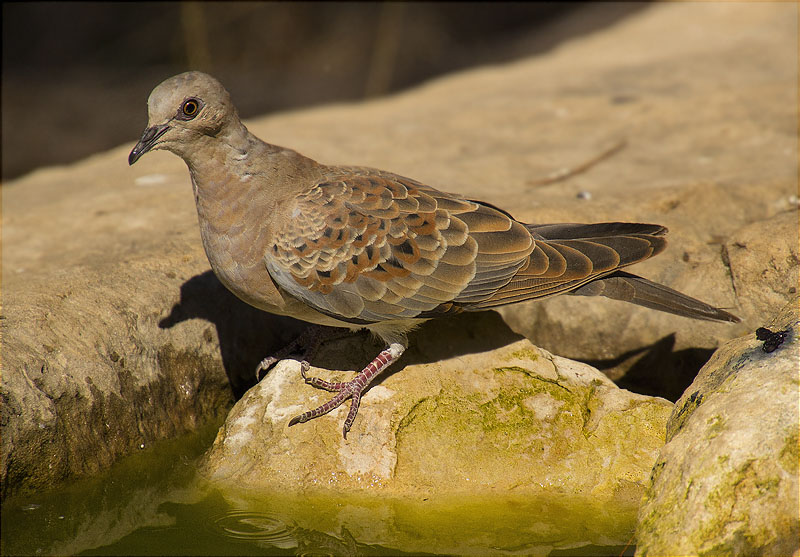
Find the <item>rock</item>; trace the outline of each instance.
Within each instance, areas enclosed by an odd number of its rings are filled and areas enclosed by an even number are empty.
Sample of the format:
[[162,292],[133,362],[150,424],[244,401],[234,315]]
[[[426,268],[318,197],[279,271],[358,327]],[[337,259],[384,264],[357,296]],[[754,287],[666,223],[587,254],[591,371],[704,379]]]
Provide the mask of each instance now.
[[[174,275],[167,259],[154,266],[130,260],[123,271],[110,263],[93,268],[74,269],[22,285],[3,283],[16,296],[4,306],[4,322],[3,357],[2,409],[3,497],[19,489],[42,489],[69,477],[92,475],[105,468],[121,456],[151,446],[154,441],[182,434],[219,417],[232,404],[231,383],[220,360],[213,326],[197,321],[177,331],[169,331],[163,312],[177,302],[181,275]],[[214,279],[205,289],[219,296],[206,306],[206,316],[217,321],[218,331],[235,330],[229,311],[221,305],[234,299]],[[174,295],[162,288],[144,289],[141,285],[162,283],[174,286]]]
[[724,246],[724,255],[727,259],[732,278],[733,287],[740,301],[741,313],[750,322],[764,321],[787,301],[795,297],[800,280],[800,257],[798,253],[798,214],[795,209],[779,213],[768,220],[755,222],[739,230],[731,236]]
[[765,343],[753,334],[728,342],[717,351],[676,405],[668,424],[668,442],[660,451],[639,517],[637,555],[684,554],[791,555],[800,550],[800,523],[798,517],[798,428],[800,349],[800,331],[799,298],[795,298],[766,327],[775,333],[785,332],[784,341],[771,352],[764,352]]
[[[340,435],[347,405],[317,419],[288,428],[290,418],[331,396],[302,383],[298,362],[283,360],[237,402],[199,468],[211,488],[219,488],[231,505],[255,520],[263,513],[293,525],[292,536],[301,547],[306,538],[318,547],[320,535],[338,546],[349,541],[411,553],[480,554],[519,551],[545,555],[554,549],[567,549],[586,544],[624,546],[630,539],[636,512],[654,457],[663,442],[665,421],[673,406],[670,402],[621,390],[598,371],[586,365],[549,354],[514,335],[493,312],[428,324],[419,330],[396,370],[368,390],[346,441]],[[364,344],[348,338],[325,347],[327,351],[362,357]],[[311,367],[310,374],[338,380],[352,376]]]
[[[590,299],[580,308],[581,300],[569,297],[559,297],[545,304],[524,304],[502,308],[500,312],[513,329],[545,347],[579,359],[597,367],[623,386],[644,394],[657,394],[674,401],[681,395],[700,367],[711,357],[715,345],[733,331],[741,330],[741,326],[695,321],[644,310],[614,301]],[[800,259],[798,252],[798,210],[786,209],[765,220],[756,221],[734,232],[719,246],[721,255],[716,271],[705,264],[695,263],[686,266],[674,280],[662,279],[665,283],[704,299],[712,299],[699,292],[701,288],[730,290],[738,301],[734,311],[753,330],[796,295],[799,281]],[[577,312],[588,317],[591,327],[582,324],[582,331],[576,330],[580,322],[570,319]]]
[[[331,395],[303,383],[297,362],[283,361],[240,399],[231,411],[202,467],[203,475],[218,483],[286,493],[334,490],[339,493],[361,493],[376,496],[470,495],[558,493],[636,505],[656,452],[663,442],[665,420],[673,404],[619,389],[602,374],[587,365],[557,357],[521,339],[483,352],[474,340],[489,331],[508,331],[501,321],[488,327],[490,315],[462,317],[460,325],[449,330],[436,329],[436,340],[456,348],[431,358],[424,342],[415,349],[419,363],[397,363],[399,369],[368,390],[355,423],[346,440],[340,435],[347,405],[313,421],[288,428],[288,420],[304,410],[321,404]],[[341,381],[345,376],[313,367],[308,374]],[[338,352],[357,354],[362,350],[350,339]]]
[[[521,112],[531,136],[546,138],[532,150],[521,139],[501,157],[501,173],[489,201],[533,222],[627,220],[661,223],[670,229],[667,252],[636,268],[635,272],[738,314],[744,322],[737,326],[704,323],[637,308],[610,300],[558,297],[548,301],[511,306],[500,310],[507,322],[536,345],[566,357],[591,363],[616,379],[622,377],[644,357],[648,361],[633,372],[650,377],[674,377],[678,364],[690,368],[692,377],[720,343],[753,330],[787,303],[797,282],[796,268],[771,253],[796,254],[798,237],[796,129],[789,122],[797,122],[796,83],[796,9],[770,11],[750,5],[742,11],[730,4],[657,6],[614,27],[615,44],[606,43],[603,33],[581,39],[582,57],[566,46],[544,58],[535,70],[522,63],[509,66],[503,78],[510,91],[522,86],[512,77],[549,68],[552,74],[577,76],[573,88],[544,78],[527,89],[538,109]],[[628,139],[625,149],[571,180],[534,188],[524,184],[561,167],[575,168],[620,138]],[[747,250],[746,272],[738,258],[729,268],[732,237],[761,222],[760,233],[769,250]],[[712,20],[748,35],[742,44],[717,36],[695,41]],[[662,386],[677,398],[690,381]],[[771,275],[767,296],[760,294],[762,270]],[[774,150],[762,160],[747,145],[753,144],[758,152],[769,143]],[[575,201],[574,196],[583,190],[593,193],[590,201]],[[570,128],[570,138],[559,139],[563,125]],[[483,143],[477,138],[465,138],[471,147]],[[680,34],[667,37],[666,30],[680,28]],[[765,106],[758,116],[747,107]],[[515,192],[507,186],[521,183]]]
[[[401,94],[364,103],[329,106],[265,117],[247,123],[257,135],[328,163],[378,166],[494,203],[531,222],[627,220],[661,223],[672,229],[667,252],[637,268],[643,275],[742,314],[741,326],[695,322],[607,300],[562,298],[510,308],[504,318],[537,345],[566,357],[585,359],[617,376],[633,368],[643,377],[691,375],[718,344],[754,329],[786,299],[793,267],[774,263],[772,253],[792,254],[791,217],[780,222],[779,213],[797,209],[789,200],[796,192],[796,8],[791,4],[656,4],[609,28],[575,39],[537,57],[448,76]],[[297,323],[261,314],[232,298],[209,273],[197,228],[188,173],[178,158],[158,152],[131,169],[126,165],[131,143],[70,166],[44,169],[3,185],[3,306],[0,324],[3,346],[1,483],[3,496],[24,489],[36,489],[106,468],[120,456],[192,428],[222,411],[251,384],[254,365],[300,331]],[[620,138],[628,140],[624,150],[567,180],[542,187],[530,184],[561,168],[580,166]],[[762,222],[770,249],[747,249],[745,268],[731,239]],[[761,297],[759,271],[768,270],[771,294]],[[725,245],[735,279],[731,280],[723,249]],[[591,192],[591,199],[575,199],[580,191]],[[668,370],[653,366],[667,360]]]
[[[201,455],[213,439],[220,423],[210,422],[196,431],[173,440],[157,442],[157,450],[141,451],[127,457],[98,478],[85,478],[55,489],[3,499],[3,535],[0,539],[0,555],[77,555],[86,552],[102,555],[131,554],[133,545],[128,541],[136,532],[147,531],[150,553],[159,553],[153,546],[152,531],[176,528],[174,509],[191,504],[195,509],[198,502],[206,497],[205,493],[191,487],[195,474],[189,463]],[[189,555],[193,552],[184,546],[182,552]],[[120,550],[112,546],[118,543],[125,548]]]

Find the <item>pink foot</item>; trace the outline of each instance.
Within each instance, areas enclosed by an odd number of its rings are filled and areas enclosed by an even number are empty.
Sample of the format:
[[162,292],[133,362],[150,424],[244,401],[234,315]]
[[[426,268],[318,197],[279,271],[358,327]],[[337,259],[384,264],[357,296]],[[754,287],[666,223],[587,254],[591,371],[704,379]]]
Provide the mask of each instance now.
[[301,373],[306,383],[315,387],[329,391],[338,393],[335,397],[324,404],[312,410],[307,411],[291,420],[289,426],[305,422],[323,415],[340,406],[349,398],[351,399],[350,409],[343,425],[343,435],[345,439],[355,419],[360,402],[361,395],[374,378],[387,368],[401,356],[406,347],[399,343],[392,343],[385,349],[351,381],[345,382],[330,382],[314,377],[306,377],[307,368],[301,368]]

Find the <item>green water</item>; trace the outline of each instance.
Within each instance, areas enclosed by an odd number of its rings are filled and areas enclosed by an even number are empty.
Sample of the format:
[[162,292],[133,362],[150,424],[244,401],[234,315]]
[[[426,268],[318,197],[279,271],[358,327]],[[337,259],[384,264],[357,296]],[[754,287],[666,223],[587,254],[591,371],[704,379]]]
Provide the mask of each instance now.
[[504,554],[533,555],[633,555],[633,547],[628,545],[635,522],[635,509],[593,503],[585,499],[553,495],[536,499],[507,496],[438,499],[433,496],[416,500],[369,497],[311,496],[254,493],[243,487],[222,492],[196,476],[196,461],[212,443],[217,428],[214,424],[191,436],[157,445],[121,461],[108,473],[49,492],[13,497],[2,503],[0,551],[4,555],[469,555]]

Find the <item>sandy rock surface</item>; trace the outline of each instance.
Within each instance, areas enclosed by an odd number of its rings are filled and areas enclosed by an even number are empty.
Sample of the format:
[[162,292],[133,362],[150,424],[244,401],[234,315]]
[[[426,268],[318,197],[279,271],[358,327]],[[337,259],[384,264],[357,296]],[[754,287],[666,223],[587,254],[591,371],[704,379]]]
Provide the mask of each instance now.
[[[656,5],[601,31],[569,41],[542,56],[445,77],[399,95],[373,101],[279,114],[248,122],[254,134],[327,163],[369,165],[388,169],[504,207],[521,219],[533,222],[626,220],[661,223],[672,229],[667,252],[635,269],[643,275],[740,314],[741,326],[695,322],[607,300],[563,297],[503,310],[507,322],[537,345],[562,356],[589,359],[608,371],[618,358],[644,348],[655,354],[654,362],[680,362],[685,350],[711,350],[722,342],[757,328],[789,299],[797,285],[797,155],[796,4],[689,3]],[[131,143],[67,167],[43,169],[3,186],[3,285],[2,468],[3,494],[49,485],[69,477],[90,474],[154,440],[186,431],[228,407],[250,384],[256,362],[297,334],[298,324],[261,314],[232,298],[209,273],[199,238],[188,175],[182,162],[168,153],[154,153],[130,169],[125,159],[136,138]],[[564,167],[576,167],[623,138],[625,149],[568,180],[541,187],[532,183]],[[139,109],[146,124],[144,98]]]
[[[202,474],[218,483],[285,492],[337,491],[412,496],[455,494],[559,493],[636,504],[659,447],[663,444],[665,420],[673,408],[671,402],[618,389],[607,377],[589,366],[552,355],[514,336],[492,313],[453,321],[457,326],[435,328],[436,340],[452,348],[445,352],[430,340],[422,340],[409,359],[420,363],[399,362],[400,369],[370,388],[363,400],[355,423],[346,440],[340,434],[348,404],[309,423],[288,427],[289,419],[331,398],[331,394],[306,385],[300,377],[299,363],[286,359],[236,403],[206,458]],[[352,375],[312,368],[308,373],[339,382]],[[359,354],[359,345],[349,338],[339,352]],[[431,337],[431,329],[416,334]]]
[[729,342],[718,350],[677,404],[668,424],[668,442],[660,452],[639,518],[637,555],[688,554],[793,555],[800,549],[798,507],[798,412],[800,401],[800,339],[799,298],[795,298],[776,318],[765,324],[771,331],[785,333],[784,341],[771,352],[764,352],[765,343],[752,334]]

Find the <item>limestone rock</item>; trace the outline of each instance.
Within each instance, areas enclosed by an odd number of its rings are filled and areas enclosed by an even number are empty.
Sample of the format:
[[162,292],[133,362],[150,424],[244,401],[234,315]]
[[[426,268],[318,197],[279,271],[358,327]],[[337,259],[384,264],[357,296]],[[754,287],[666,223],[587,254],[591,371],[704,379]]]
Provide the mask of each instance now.
[[772,315],[788,300],[795,298],[800,281],[800,256],[798,252],[798,212],[789,210],[780,213],[767,220],[755,222],[737,231],[725,244],[724,253],[727,258],[733,284],[741,309],[741,313],[748,321],[757,323],[762,322]]
[[[686,379],[686,372],[693,374],[711,356],[714,346],[734,332],[741,332],[742,326],[696,321],[630,307],[624,303],[601,299],[584,301],[564,295],[545,304],[531,303],[501,308],[500,312],[512,328],[545,348],[559,348],[559,353],[591,363],[624,386],[648,394],[657,393],[675,401],[692,378]],[[695,262],[695,255],[686,257],[690,264],[678,264],[667,284],[705,300],[714,300],[722,307],[731,307],[721,301],[726,296],[737,301],[733,310],[752,331],[796,295],[799,282],[800,258],[798,254],[798,213],[796,209],[785,209],[767,219],[754,222],[735,231],[721,244],[714,244],[720,255],[711,262]],[[685,254],[708,249],[699,238],[679,240]],[[578,312],[592,324],[570,318]],[[712,295],[723,290],[729,293],[722,296]]]
[[[288,429],[288,421],[308,407],[319,405],[331,394],[303,384],[296,361],[283,361],[236,403],[207,456],[202,473],[217,483],[284,492],[352,492],[377,496],[438,494],[561,493],[630,504],[637,503],[655,454],[663,442],[664,422],[673,405],[667,401],[623,391],[592,367],[551,355],[523,339],[493,350],[433,359],[428,363],[407,365],[370,388],[362,400],[359,415],[346,441],[340,431],[347,407],[342,407],[318,419]],[[309,374],[329,378],[335,374],[313,367]]]
[[[154,441],[179,435],[221,415],[232,404],[231,384],[221,363],[213,327],[198,321],[172,334],[165,324],[165,311],[178,300],[180,275],[175,276],[166,260],[155,266],[132,260],[123,272],[109,263],[27,282],[23,290],[4,283],[15,295],[3,307],[2,456],[3,496],[21,489],[42,489],[69,477],[93,475],[124,455],[151,446]],[[225,325],[224,310],[212,302],[207,309]],[[163,288],[141,289],[144,283],[174,285],[173,295]],[[234,298],[212,282],[208,288],[222,295],[222,301]]]
[[[572,40],[540,56],[445,77],[404,93],[364,103],[328,106],[261,118],[248,123],[253,132],[271,142],[292,147],[324,163],[373,165],[423,180],[439,188],[487,200],[530,222],[626,220],[662,223],[671,229],[667,251],[636,269],[637,273],[738,313],[746,320],[739,327],[695,322],[611,301],[563,297],[511,309],[503,315],[537,345],[565,357],[588,359],[607,369],[618,358],[674,337],[673,347],[652,359],[681,363],[687,350],[711,350],[724,341],[755,329],[786,293],[777,286],[761,301],[759,272],[739,272],[740,251],[729,240],[749,226],[796,208],[789,196],[796,195],[796,6],[790,3],[658,3],[613,26]],[[255,364],[298,332],[299,324],[261,314],[232,298],[209,273],[199,236],[186,166],[166,153],[153,153],[143,165],[126,166],[131,143],[68,167],[43,169],[3,186],[2,433],[2,493],[49,486],[57,481],[102,470],[120,456],[192,427],[225,407],[248,386]],[[788,217],[780,236],[764,229],[771,237],[770,249],[747,249],[748,269],[769,270],[769,284],[790,287],[792,266],[772,266],[772,253],[790,253],[797,236]],[[625,150],[568,180],[537,188],[530,182],[589,160],[620,137],[628,140]],[[721,247],[726,246],[736,280],[731,280]],[[648,363],[642,376],[655,375]]]
[[[676,363],[700,361],[725,341],[755,329],[791,299],[797,268],[772,255],[797,253],[798,238],[796,129],[789,122],[797,122],[796,53],[796,8],[772,11],[750,5],[742,10],[720,3],[700,9],[698,4],[660,5],[615,27],[617,41],[611,46],[601,34],[581,40],[584,56],[574,56],[571,48],[561,48],[541,61],[555,73],[582,77],[569,89],[546,79],[528,87],[533,105],[546,98],[546,104],[524,112],[530,136],[546,138],[534,151],[518,143],[502,156],[503,177],[487,201],[512,209],[515,216],[537,222],[625,219],[664,224],[670,229],[667,251],[633,271],[733,312],[744,318],[740,326],[703,323],[628,306],[610,300],[557,297],[548,302],[515,305],[499,310],[513,329],[541,347],[566,357],[588,361],[614,376],[621,376],[646,353],[649,377],[674,374]],[[551,185],[512,190],[505,184],[525,184],[562,167],[574,168],[620,138],[626,138],[627,146],[617,154],[572,179]],[[762,245],[769,243],[770,249],[747,249],[745,269],[730,243],[752,223],[761,222]],[[713,35],[695,42],[713,20],[727,29],[741,29],[748,37],[740,42]],[[532,70],[522,63],[509,66],[505,79]],[[762,270],[770,275],[768,295],[760,295]],[[558,140],[562,126],[569,126],[573,134],[565,144]],[[465,149],[476,150],[480,140],[468,136]],[[619,38],[639,37],[634,48]],[[666,30],[681,28],[680,35],[662,35]],[[584,190],[592,194],[590,201],[577,196]],[[764,106],[758,115],[747,107]],[[709,349],[698,356],[692,350]]]
[[676,405],[668,425],[668,442],[660,453],[639,515],[637,555],[688,554],[771,555],[793,555],[800,549],[800,526],[798,492],[798,427],[800,351],[798,303],[800,298],[795,298],[776,318],[763,325],[774,332],[785,332],[784,342],[771,352],[763,351],[764,343],[751,334],[729,342],[719,349]]

